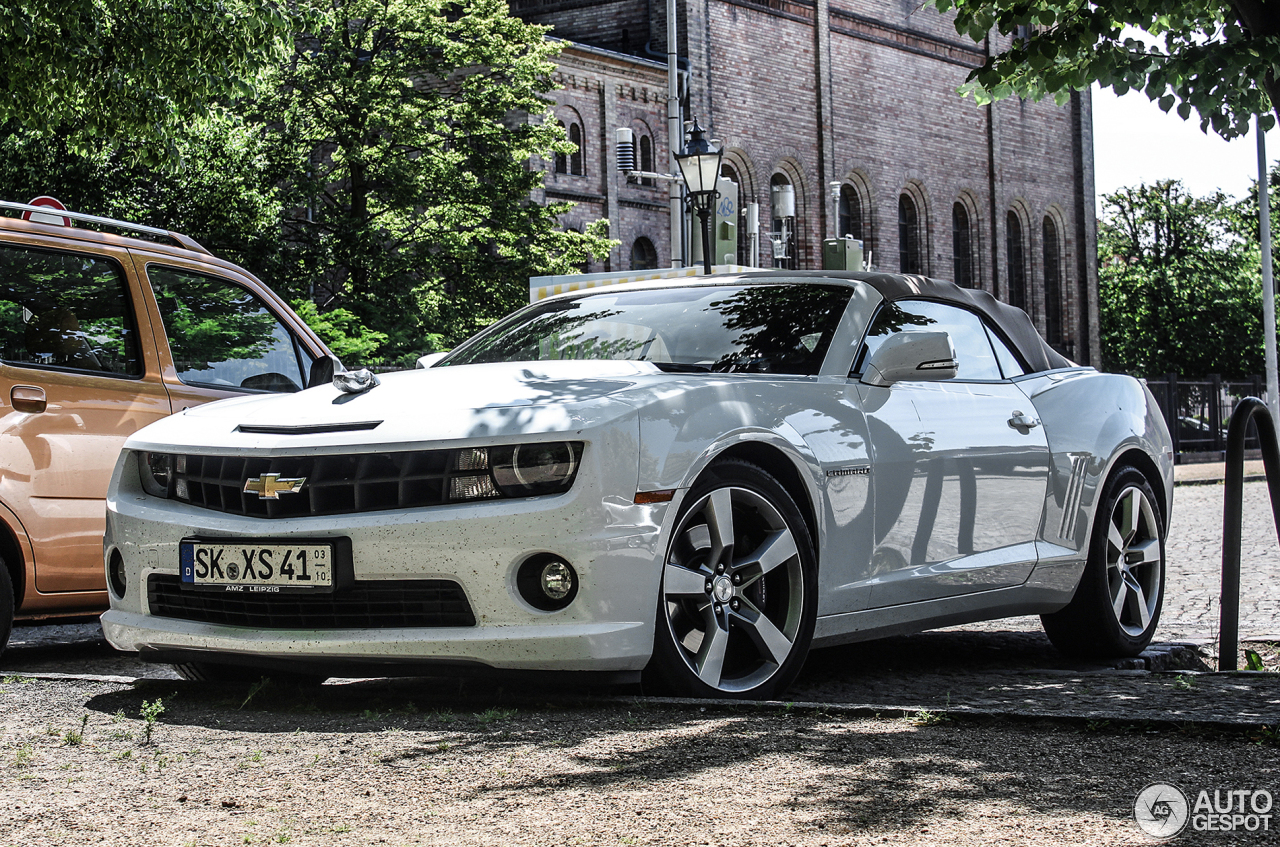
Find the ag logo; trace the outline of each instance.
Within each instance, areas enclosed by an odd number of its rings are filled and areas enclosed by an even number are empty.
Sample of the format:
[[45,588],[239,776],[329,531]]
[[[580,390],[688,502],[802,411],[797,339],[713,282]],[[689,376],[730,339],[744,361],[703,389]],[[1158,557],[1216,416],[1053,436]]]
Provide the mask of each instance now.
[[1134,818],[1141,829],[1150,836],[1161,839],[1171,838],[1179,834],[1187,825],[1189,818],[1189,806],[1187,798],[1181,790],[1174,786],[1162,783],[1153,783],[1141,790],[1136,797],[1134,805]]

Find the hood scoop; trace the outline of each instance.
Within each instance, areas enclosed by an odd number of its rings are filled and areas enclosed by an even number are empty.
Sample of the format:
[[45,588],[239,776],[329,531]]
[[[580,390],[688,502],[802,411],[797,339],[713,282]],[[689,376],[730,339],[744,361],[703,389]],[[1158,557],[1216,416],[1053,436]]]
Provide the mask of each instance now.
[[367,421],[365,422],[345,422],[293,425],[273,425],[241,424],[235,430],[244,433],[288,435],[302,435],[372,430],[380,425],[383,421]]

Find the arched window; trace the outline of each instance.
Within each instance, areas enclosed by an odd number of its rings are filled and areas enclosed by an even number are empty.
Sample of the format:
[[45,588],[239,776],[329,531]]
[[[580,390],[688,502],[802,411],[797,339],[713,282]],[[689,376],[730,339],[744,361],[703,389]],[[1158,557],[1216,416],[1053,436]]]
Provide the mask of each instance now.
[[[554,169],[556,174],[567,174],[569,170],[568,156],[564,153],[558,151],[555,155],[555,162]],[[563,133],[567,134],[567,128],[563,121],[557,121],[557,123]]]
[[746,230],[746,207],[747,203],[746,190],[737,170],[729,163],[722,163],[720,176],[734,183],[737,188],[737,196],[735,206],[736,247],[734,261],[739,264],[744,265],[754,264],[749,257],[751,246],[749,234]]
[[581,126],[573,122],[568,129],[568,140],[577,147],[569,156],[569,172],[574,175],[585,175],[583,148],[583,134]]
[[975,287],[974,258],[973,242],[969,214],[963,203],[957,202],[953,205],[952,224],[953,248],[953,265],[954,283],[967,288]]
[[1051,216],[1044,216],[1042,229],[1044,278],[1045,286],[1044,296],[1045,310],[1045,331],[1048,342],[1052,345],[1058,346],[1062,344],[1061,274],[1060,248],[1056,226]]
[[856,239],[864,240],[862,203],[855,189],[849,185],[844,185],[840,187],[838,225],[838,237],[851,236]]
[[1011,210],[1007,213],[1006,231],[1008,270],[1008,283],[1007,303],[1025,310],[1027,306],[1026,295],[1026,267],[1021,222],[1015,211]]
[[919,215],[915,201],[908,194],[900,194],[898,207],[899,211],[898,225],[900,273],[922,274],[922,260],[920,246],[920,238]]
[[652,242],[646,237],[641,236],[635,240],[631,249],[630,268],[632,271],[657,269],[658,259],[656,250]]
[[[639,140],[640,170],[647,172],[654,172],[653,143],[649,136],[641,134]],[[655,186],[655,181],[651,178],[645,178],[641,179],[641,184],[647,186]]]

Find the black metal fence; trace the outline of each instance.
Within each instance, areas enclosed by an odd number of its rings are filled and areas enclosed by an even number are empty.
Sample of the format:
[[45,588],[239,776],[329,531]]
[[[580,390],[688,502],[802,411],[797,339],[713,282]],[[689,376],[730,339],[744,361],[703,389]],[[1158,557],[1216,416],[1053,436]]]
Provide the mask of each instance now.
[[[1146,382],[1163,414],[1173,439],[1175,453],[1182,459],[1203,458],[1221,458],[1226,448],[1226,437],[1231,414],[1242,399],[1251,396],[1265,398],[1265,379],[1259,375],[1243,379],[1224,379],[1217,375],[1196,379],[1181,378],[1176,374],[1167,374],[1160,377],[1148,378]],[[1260,446],[1255,426],[1251,420],[1245,443],[1246,450],[1258,450]]]

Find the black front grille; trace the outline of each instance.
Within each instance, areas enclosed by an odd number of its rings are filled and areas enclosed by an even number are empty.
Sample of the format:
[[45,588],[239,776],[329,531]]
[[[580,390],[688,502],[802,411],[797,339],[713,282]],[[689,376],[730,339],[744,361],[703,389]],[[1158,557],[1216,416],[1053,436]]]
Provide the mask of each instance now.
[[361,583],[337,589],[331,594],[247,594],[182,588],[178,576],[152,574],[148,581],[149,606],[151,615],[199,622],[265,629],[316,629],[320,630],[419,627],[475,627],[475,618],[463,591],[457,583],[447,580],[422,580]]
[[[190,455],[178,456],[175,497],[192,505],[240,515],[264,518],[289,518],[435,506],[450,502],[450,487],[453,477],[475,477],[477,473],[488,475],[488,470],[453,470],[450,459],[456,451],[431,450],[406,452],[321,456],[257,458]],[[244,490],[247,481],[260,479],[273,473],[280,479],[306,479],[300,491],[279,493],[274,500]]]

